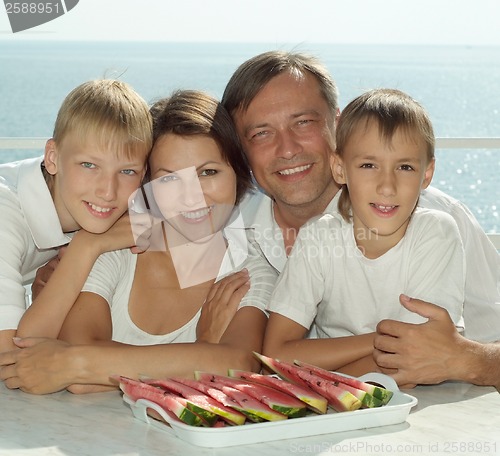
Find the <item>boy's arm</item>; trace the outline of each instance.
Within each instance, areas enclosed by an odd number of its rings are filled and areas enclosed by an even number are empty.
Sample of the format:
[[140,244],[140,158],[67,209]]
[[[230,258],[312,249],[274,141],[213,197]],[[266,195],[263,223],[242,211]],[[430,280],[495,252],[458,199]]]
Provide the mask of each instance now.
[[48,339],[23,339],[18,344],[25,349],[0,354],[0,376],[9,388],[20,388],[27,392],[45,394],[67,388],[76,393],[101,391],[117,386],[109,377],[116,374],[137,378],[144,376],[155,378],[170,376],[192,377],[195,370],[202,370],[223,374],[230,368],[249,370],[259,368],[251,352],[260,350],[266,321],[266,315],[257,308],[247,307],[239,310],[218,344],[202,343],[184,343],[144,346],[133,346],[111,341],[108,305],[104,299],[93,293],[82,293],[63,326],[61,336],[72,342]]
[[69,311],[76,300],[96,260],[101,253],[125,248],[134,245],[132,233],[128,217],[124,216],[115,223],[105,234],[93,234],[82,230],[76,234],[70,243],[48,282],[39,293],[20,321],[17,332],[18,337],[43,337],[56,338]]
[[294,321],[277,313],[271,312],[266,330],[264,342],[264,355],[290,362],[296,359],[330,370],[335,370],[372,354],[374,333],[353,336],[349,336],[333,338],[309,339],[306,338],[307,329]]

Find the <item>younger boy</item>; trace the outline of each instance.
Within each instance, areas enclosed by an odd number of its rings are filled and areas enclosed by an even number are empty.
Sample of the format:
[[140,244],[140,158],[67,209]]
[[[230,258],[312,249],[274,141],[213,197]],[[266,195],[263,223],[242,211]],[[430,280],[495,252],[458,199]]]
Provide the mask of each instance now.
[[[100,253],[133,245],[129,223],[125,219],[109,230],[127,210],[129,196],[139,185],[145,171],[145,163],[152,143],[152,124],[147,104],[128,84],[114,80],[96,80],[81,84],[66,97],[59,111],[55,125],[53,137],[47,141],[43,157],[0,165],[0,246],[0,352],[14,348],[12,340],[23,314],[27,317],[19,329],[18,336],[58,336],[50,331],[52,327],[59,328],[63,321],[51,321],[53,315],[60,319],[68,312],[58,310],[59,305],[72,306],[95,260]],[[81,229],[80,233],[76,234],[48,284],[26,313],[25,285],[32,280],[37,269],[58,253],[58,249],[70,241],[72,233]],[[41,305],[47,287],[59,287],[58,299]]]
[[[381,319],[390,318],[411,322],[422,322],[426,320],[400,306],[399,297],[402,293],[446,307],[455,324],[460,326],[464,294],[465,271],[463,250],[458,228],[452,217],[443,212],[416,208],[420,192],[430,184],[434,170],[434,136],[431,123],[423,108],[406,94],[396,90],[378,89],[354,99],[341,114],[336,131],[336,150],[331,161],[333,177],[343,188],[336,196],[338,213],[325,214],[303,226],[300,231],[284,270],[279,279],[269,306],[271,312],[265,336],[264,351],[267,355],[286,360],[298,359],[334,370],[346,365],[345,371],[357,375],[377,369],[371,357],[375,327]],[[317,338],[304,339],[309,328]]]

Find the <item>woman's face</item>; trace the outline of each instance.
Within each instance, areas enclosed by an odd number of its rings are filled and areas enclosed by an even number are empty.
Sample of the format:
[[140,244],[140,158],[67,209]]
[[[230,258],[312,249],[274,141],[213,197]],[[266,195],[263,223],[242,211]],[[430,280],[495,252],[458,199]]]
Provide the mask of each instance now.
[[151,189],[160,212],[169,225],[189,241],[197,241],[220,231],[226,224],[235,204],[237,180],[234,170],[222,157],[218,144],[212,138],[203,135],[183,136],[169,133],[160,137],[153,147],[150,159],[151,179]]

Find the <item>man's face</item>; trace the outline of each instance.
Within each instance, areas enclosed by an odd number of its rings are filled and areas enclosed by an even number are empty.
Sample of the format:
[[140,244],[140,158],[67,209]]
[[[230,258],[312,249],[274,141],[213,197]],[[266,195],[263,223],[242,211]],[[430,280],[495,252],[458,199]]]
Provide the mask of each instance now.
[[300,76],[283,73],[270,80],[258,93],[245,112],[237,111],[234,115],[236,126],[255,178],[264,191],[275,200],[278,205],[293,207],[306,206],[319,200],[330,199],[335,192],[336,188],[330,172],[329,161],[333,139],[334,119],[327,103],[321,94],[318,82],[313,75]]

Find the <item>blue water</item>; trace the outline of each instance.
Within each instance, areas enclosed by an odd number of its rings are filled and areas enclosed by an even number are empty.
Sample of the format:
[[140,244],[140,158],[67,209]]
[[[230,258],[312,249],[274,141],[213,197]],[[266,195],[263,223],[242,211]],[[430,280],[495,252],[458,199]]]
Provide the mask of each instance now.
[[[49,137],[59,107],[66,94],[77,85],[89,79],[103,77],[117,77],[130,83],[149,102],[166,95],[176,88],[197,88],[220,97],[227,81],[236,67],[246,59],[265,50],[276,49],[276,45],[248,44],[127,43],[123,42],[91,43],[37,41],[39,42],[0,40],[0,136],[26,136]],[[398,88],[409,93],[426,107],[434,124],[436,137],[500,136],[500,47],[390,46],[327,45],[299,44],[294,49],[315,54],[323,61],[338,83],[341,107],[365,90],[381,86]],[[500,150],[442,150],[437,152],[437,169],[433,184],[467,204],[487,232],[500,232],[500,189],[497,176],[500,170]],[[37,155],[42,151],[3,151],[0,155],[0,162]]]

